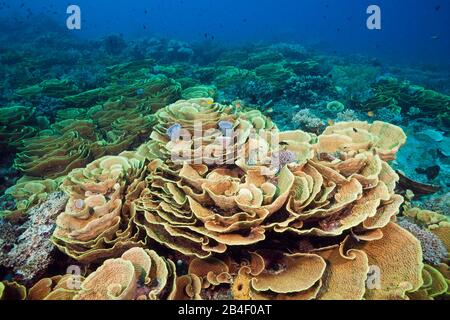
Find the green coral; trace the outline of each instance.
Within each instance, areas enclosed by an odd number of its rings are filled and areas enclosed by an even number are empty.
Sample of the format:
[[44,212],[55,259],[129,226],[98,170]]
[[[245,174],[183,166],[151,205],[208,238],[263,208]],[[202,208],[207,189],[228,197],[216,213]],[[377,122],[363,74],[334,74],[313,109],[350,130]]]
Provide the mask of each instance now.
[[388,107],[392,109],[409,111],[412,108],[417,108],[421,111],[414,116],[435,116],[441,124],[447,127],[450,126],[450,96],[426,89],[423,87],[411,84],[407,81],[401,81],[395,78],[384,78],[376,83],[373,87],[374,95],[363,104],[367,110],[373,110],[380,109],[384,107]]
[[211,98],[215,99],[217,96],[217,90],[214,86],[210,86],[201,85],[188,88],[182,91],[182,98],[186,100],[192,99],[203,98]]
[[30,176],[53,179],[67,174],[73,169],[81,167],[99,157],[106,155],[117,154],[127,149],[132,148],[148,138],[154,121],[151,110],[147,110],[147,106],[138,104],[134,99],[122,98],[116,101],[110,101],[100,106],[95,106],[85,111],[86,119],[79,120],[75,119],[65,119],[51,125],[49,130],[42,131],[38,136],[23,140],[18,147],[20,152],[16,156],[14,163],[15,168]]
[[336,114],[344,111],[345,110],[345,106],[342,102],[336,101],[332,101],[328,103],[326,108],[327,108],[328,111],[334,114]]
[[20,97],[32,99],[40,95],[44,95],[49,97],[58,98],[62,98],[68,95],[73,95],[79,91],[78,87],[72,82],[68,80],[51,79],[49,80],[45,80],[38,84],[21,89],[17,90],[15,94]]
[[31,125],[34,120],[35,109],[22,106],[14,106],[10,107],[5,107],[0,109],[0,145],[2,148],[11,147],[15,147],[24,139],[34,136],[37,130]]

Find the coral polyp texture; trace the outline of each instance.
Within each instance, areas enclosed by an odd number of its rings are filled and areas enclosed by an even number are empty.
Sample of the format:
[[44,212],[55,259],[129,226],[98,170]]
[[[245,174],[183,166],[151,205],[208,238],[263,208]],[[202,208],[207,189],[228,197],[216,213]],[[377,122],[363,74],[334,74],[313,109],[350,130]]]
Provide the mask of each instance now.
[[[406,141],[406,136],[400,128],[383,122],[345,122],[330,126],[319,136],[301,131],[282,131],[259,111],[216,103],[210,97],[179,101],[157,111],[150,139],[133,151],[125,151],[116,156],[102,156],[84,167],[72,170],[62,182],[61,188],[69,197],[65,208],[58,216],[51,241],[64,254],[85,267],[78,275],[56,275],[36,281],[26,296],[32,300],[220,299],[254,300],[405,299],[443,294],[443,275],[434,266],[424,267],[421,241],[395,222],[404,199],[395,190],[399,177],[389,164]],[[3,291],[14,297],[23,297],[17,284],[5,283]],[[423,276],[433,280],[433,284],[424,283]]]

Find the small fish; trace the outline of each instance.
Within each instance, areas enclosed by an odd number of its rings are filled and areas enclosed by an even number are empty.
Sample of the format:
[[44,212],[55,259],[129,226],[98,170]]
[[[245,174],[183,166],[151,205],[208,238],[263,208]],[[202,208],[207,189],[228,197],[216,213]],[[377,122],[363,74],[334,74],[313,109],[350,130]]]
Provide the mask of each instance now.
[[441,7],[441,5],[437,5],[436,7],[435,5],[435,11],[439,11]]
[[370,117],[374,117],[375,115],[376,114],[372,111],[368,111],[370,112],[367,112],[367,115]]
[[427,176],[428,180],[433,180],[439,175],[440,171],[440,166],[439,166],[435,165],[437,166],[433,166],[426,168],[416,168],[415,170],[418,174],[422,174]]
[[330,119],[329,118],[327,122],[329,126],[331,126],[335,124],[334,120]]
[[144,94],[144,89],[140,88],[142,89],[137,89],[136,91],[136,95],[138,95],[139,96]]
[[438,40],[441,38],[439,36],[435,35],[430,38],[433,40]]

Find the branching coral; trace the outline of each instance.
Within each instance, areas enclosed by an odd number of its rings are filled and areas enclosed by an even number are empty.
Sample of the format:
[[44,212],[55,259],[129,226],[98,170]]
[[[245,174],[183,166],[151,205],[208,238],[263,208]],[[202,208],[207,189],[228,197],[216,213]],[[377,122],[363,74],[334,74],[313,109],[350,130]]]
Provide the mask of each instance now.
[[301,110],[295,114],[292,120],[294,124],[297,128],[311,132],[318,133],[323,130],[325,126],[325,122],[314,114],[310,109],[303,109]]
[[416,224],[405,219],[398,222],[404,228],[410,232],[417,238],[420,240],[422,247],[424,257],[424,261],[436,265],[440,263],[449,256],[446,248],[438,236],[427,230],[422,229]]
[[427,229],[438,236],[444,244],[448,252],[450,249],[450,218],[442,214],[427,210],[423,210],[419,208],[414,208],[406,207],[403,213],[404,216],[409,217],[413,219],[418,223],[425,226]]
[[449,233],[450,229],[449,217],[432,211],[417,208],[413,208],[405,204],[403,212],[404,217],[401,217],[399,223],[420,240],[422,247],[424,260],[426,263],[423,272],[423,284],[420,289],[407,295],[412,299],[419,300],[447,299],[450,295],[449,289],[450,283],[449,258],[448,254],[450,249]]

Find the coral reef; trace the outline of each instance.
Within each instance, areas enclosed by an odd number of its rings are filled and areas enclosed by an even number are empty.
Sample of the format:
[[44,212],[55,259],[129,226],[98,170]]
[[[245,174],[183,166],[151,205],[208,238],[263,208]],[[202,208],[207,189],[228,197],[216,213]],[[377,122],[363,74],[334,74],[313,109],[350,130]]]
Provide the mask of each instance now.
[[[365,106],[368,110],[375,110],[383,108],[396,109],[403,113],[409,112],[415,117],[426,115],[431,115],[436,116],[441,125],[448,127],[449,123],[450,97],[432,90],[428,90],[418,85],[413,85],[407,81],[401,81],[392,77],[383,77],[373,86],[374,95],[366,101]],[[410,112],[411,108],[419,109],[420,113],[415,112],[413,113]]]
[[[362,122],[342,123],[328,129],[312,144],[312,136],[300,131],[280,132],[262,115],[254,111],[238,111],[231,107],[218,104],[207,98],[178,102],[158,111],[151,141],[141,146],[137,152],[102,158],[81,169],[73,170],[63,184],[63,189],[71,196],[65,211],[58,218],[53,242],[66,254],[84,263],[117,256],[132,247],[144,246],[146,242],[138,242],[142,229],[150,240],[194,259],[189,266],[190,273],[176,281],[177,285],[186,287],[188,298],[199,297],[201,291],[193,287],[226,284],[233,284],[231,296],[248,298],[375,298],[405,298],[406,292],[417,290],[421,284],[421,253],[419,241],[389,220],[398,213],[403,198],[394,193],[397,176],[385,161],[393,159],[406,138],[399,127],[377,122],[371,125]],[[365,281],[371,261],[375,261],[385,271],[381,290],[366,290]],[[361,272],[350,275],[360,284],[347,294],[338,287],[346,270],[340,267],[344,261]],[[219,258],[226,254],[231,260],[236,259],[234,248],[249,248],[257,244],[260,248],[251,255],[250,260],[229,264]],[[180,140],[181,129],[195,134],[195,122],[201,120],[203,126],[195,144]],[[399,265],[393,265],[390,253],[396,255],[400,247],[403,251],[403,273],[398,271]],[[289,251],[269,249],[286,234],[292,238],[285,243]],[[113,260],[105,261],[104,269],[116,263],[125,269],[125,262]],[[225,150],[220,148],[232,136],[236,144]],[[267,137],[255,137],[250,133],[267,129]],[[405,277],[394,288],[391,283],[400,273]],[[129,298],[133,296],[126,289],[116,294]],[[256,139],[258,150],[256,159],[251,149]],[[181,151],[189,158],[173,158],[174,154]],[[203,260],[215,265],[206,272]],[[231,266],[241,265],[241,269],[233,271]],[[243,148],[244,154],[236,153],[238,147]],[[95,280],[97,272],[86,278]],[[320,240],[327,239],[325,246]]]
[[28,32],[12,37],[8,32],[0,34],[3,45],[0,52],[0,146],[4,152],[0,164],[0,300],[177,300],[222,299],[248,300],[413,299],[421,300],[448,299],[450,282],[448,193],[450,168],[448,70],[413,67],[396,68],[367,57],[330,55],[296,44],[279,43],[225,46],[205,35],[205,40],[191,43],[170,39],[141,37],[129,40],[118,34],[87,41],[58,32],[57,26],[42,25],[44,32],[36,37],[33,27],[22,26]]
[[0,217],[7,217],[10,219],[20,218],[29,209],[47,199],[48,195],[53,192],[57,191],[58,185],[57,181],[49,179],[44,180],[32,179],[24,177],[19,179],[15,185],[6,190],[5,195],[10,196],[13,203],[7,208],[0,211]]

